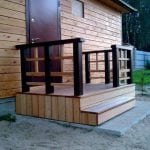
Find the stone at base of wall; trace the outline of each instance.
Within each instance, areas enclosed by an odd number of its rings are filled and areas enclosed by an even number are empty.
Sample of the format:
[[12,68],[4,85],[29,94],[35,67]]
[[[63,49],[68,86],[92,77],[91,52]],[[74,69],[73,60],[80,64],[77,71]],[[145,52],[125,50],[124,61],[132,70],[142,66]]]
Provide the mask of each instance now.
[[0,99],[0,116],[3,115],[10,113],[13,114],[15,113],[15,98],[13,97],[9,98],[6,98]]

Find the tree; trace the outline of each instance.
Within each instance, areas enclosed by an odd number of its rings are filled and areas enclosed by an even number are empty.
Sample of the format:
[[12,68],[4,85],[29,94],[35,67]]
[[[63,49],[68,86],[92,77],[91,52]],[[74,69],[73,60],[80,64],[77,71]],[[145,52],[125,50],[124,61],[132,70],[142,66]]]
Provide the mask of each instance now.
[[123,16],[123,42],[126,43],[133,45],[137,48],[139,49],[143,49],[149,51],[150,51],[150,19],[149,21],[150,15],[150,0],[124,0],[132,6],[136,8],[139,11],[137,12],[125,14]]

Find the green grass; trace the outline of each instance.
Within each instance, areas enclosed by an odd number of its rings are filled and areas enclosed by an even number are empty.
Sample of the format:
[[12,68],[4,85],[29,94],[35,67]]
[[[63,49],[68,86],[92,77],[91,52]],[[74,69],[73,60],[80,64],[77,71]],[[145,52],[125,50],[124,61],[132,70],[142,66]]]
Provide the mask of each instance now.
[[133,81],[135,84],[142,85],[150,84],[150,70],[137,70],[133,72]]
[[0,121],[6,120],[5,121],[15,122],[16,121],[16,117],[13,115],[11,114],[8,114],[0,116]]

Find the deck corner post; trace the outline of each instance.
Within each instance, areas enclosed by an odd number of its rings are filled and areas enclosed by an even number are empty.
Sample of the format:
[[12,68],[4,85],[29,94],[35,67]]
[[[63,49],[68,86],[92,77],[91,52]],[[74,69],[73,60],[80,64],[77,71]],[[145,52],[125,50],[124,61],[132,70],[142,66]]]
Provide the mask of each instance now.
[[104,51],[105,63],[105,84],[109,84],[110,82],[110,64],[109,53],[107,50],[105,53]]
[[26,49],[25,48],[21,48],[20,51],[21,66],[21,77],[22,81],[21,79],[22,85],[22,92],[28,92],[29,90],[29,86],[27,84],[27,80],[26,71],[27,71],[26,67],[27,69],[26,64],[26,58],[25,53]]
[[75,41],[77,42],[73,42],[73,58],[74,74],[74,95],[76,96],[83,95],[83,77],[82,62],[82,42]]
[[52,79],[50,75],[51,69],[51,64],[49,50],[50,52],[51,48],[50,46],[45,46],[44,49],[44,53],[45,57],[44,55],[45,59],[45,93],[47,94],[54,93],[54,88],[55,87],[51,86]]
[[111,46],[112,50],[112,56],[113,70],[113,87],[118,87],[119,85],[119,51],[117,47],[117,45],[113,45]]
[[131,70],[126,74],[131,78],[126,81],[128,82],[126,83],[131,84],[133,79],[132,78],[132,73],[133,67],[132,63],[133,59],[133,51],[131,50],[127,50],[127,58],[129,58],[129,61],[127,61],[127,68]]

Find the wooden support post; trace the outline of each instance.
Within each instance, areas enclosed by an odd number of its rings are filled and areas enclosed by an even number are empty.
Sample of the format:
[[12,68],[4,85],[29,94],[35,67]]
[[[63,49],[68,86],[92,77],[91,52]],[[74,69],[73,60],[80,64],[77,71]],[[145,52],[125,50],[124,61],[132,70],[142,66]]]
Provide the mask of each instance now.
[[105,57],[104,55],[105,59],[105,84],[109,84],[110,82],[110,65],[109,52],[105,51],[107,52],[104,52]]
[[130,84],[132,83],[132,69],[133,65],[132,67],[133,54],[132,56],[133,51],[129,50],[127,50],[127,58],[129,58],[129,61],[127,61],[127,68],[130,69],[130,72],[127,73],[127,76],[131,78],[127,80],[127,83]]
[[27,70],[26,62],[26,58],[25,53],[26,55],[26,50],[27,49],[23,48],[21,50],[20,48],[21,62],[21,71],[22,85],[22,92],[28,92],[29,90],[29,86],[27,84],[27,78],[26,74]]
[[76,96],[83,95],[83,77],[82,73],[83,75],[82,68],[82,43],[80,42],[74,42],[73,45],[73,57],[74,65],[73,63],[74,67],[74,95]]
[[118,87],[119,85],[119,59],[118,61],[119,55],[119,51],[116,45],[113,45],[111,46],[112,50],[112,56],[113,70],[113,87]]
[[90,53],[85,53],[85,75],[86,83],[90,83],[91,82],[90,75]]
[[51,48],[50,46],[45,46],[44,48],[45,62],[45,91],[46,89],[45,93],[47,94],[54,93],[54,88],[55,87],[51,86],[52,80],[51,73],[50,75],[51,69],[51,62],[49,52],[50,54],[49,50],[50,52]]

